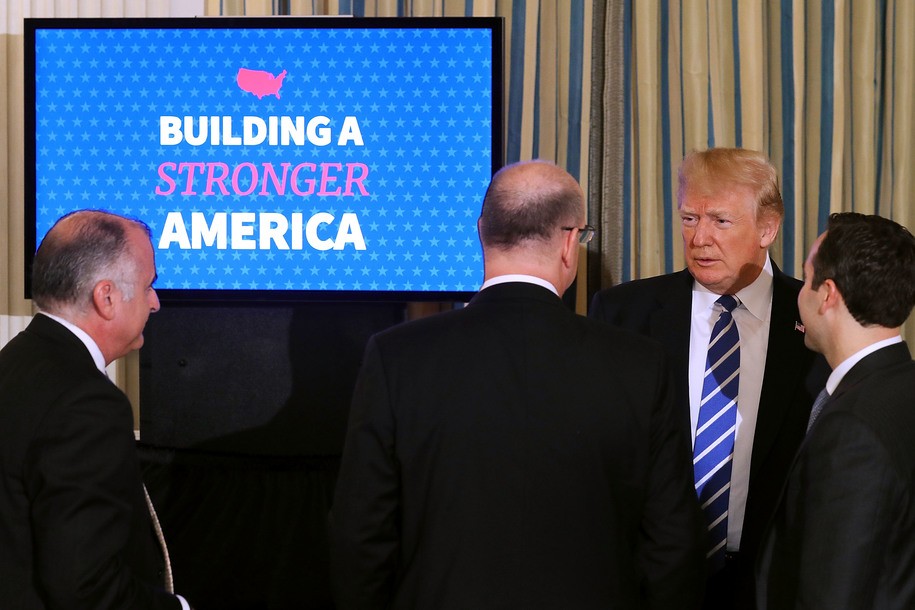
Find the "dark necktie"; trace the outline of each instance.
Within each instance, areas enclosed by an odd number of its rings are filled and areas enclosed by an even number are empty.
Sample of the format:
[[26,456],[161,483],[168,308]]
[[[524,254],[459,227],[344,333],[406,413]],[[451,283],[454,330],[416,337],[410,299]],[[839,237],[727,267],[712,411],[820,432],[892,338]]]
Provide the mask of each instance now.
[[807,428],[808,434],[815,421],[820,414],[825,404],[829,399],[830,395],[825,387],[817,396],[811,410]]

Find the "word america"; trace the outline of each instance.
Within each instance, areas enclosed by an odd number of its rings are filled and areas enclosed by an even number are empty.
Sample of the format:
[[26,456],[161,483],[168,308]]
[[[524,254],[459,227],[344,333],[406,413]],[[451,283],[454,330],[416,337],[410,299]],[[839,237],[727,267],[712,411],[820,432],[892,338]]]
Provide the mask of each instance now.
[[209,224],[203,212],[191,212],[189,227],[181,212],[168,212],[158,244],[158,249],[167,249],[173,244],[184,250],[197,249],[214,246],[218,249],[249,250],[303,250],[305,241],[312,248],[319,251],[342,250],[349,244],[356,250],[366,250],[366,244],[356,213],[343,213],[334,237],[322,237],[321,234],[329,235],[334,232],[330,225],[336,221],[335,216],[327,212],[318,212],[305,221],[303,213],[293,212],[288,217],[281,213],[263,212],[257,214],[250,212],[215,212]]

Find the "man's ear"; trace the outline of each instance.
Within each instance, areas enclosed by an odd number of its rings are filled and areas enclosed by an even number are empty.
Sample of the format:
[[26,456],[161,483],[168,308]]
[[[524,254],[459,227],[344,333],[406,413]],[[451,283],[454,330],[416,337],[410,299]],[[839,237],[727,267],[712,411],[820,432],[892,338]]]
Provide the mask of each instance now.
[[844,304],[844,299],[838,289],[833,279],[826,278],[817,290],[821,300],[819,308],[821,314],[836,307],[840,304]]
[[116,287],[113,281],[105,279],[100,281],[93,287],[92,296],[93,307],[100,317],[109,321],[114,318],[116,300],[118,297]]
[[760,248],[767,249],[774,242],[778,234],[781,222],[780,218],[775,213],[763,213],[760,218],[758,224],[760,231]]
[[561,255],[563,264],[566,268],[577,267],[578,258],[574,256],[578,251],[580,243],[578,239],[578,231],[574,230],[569,231],[563,231],[564,237],[562,244],[562,250]]

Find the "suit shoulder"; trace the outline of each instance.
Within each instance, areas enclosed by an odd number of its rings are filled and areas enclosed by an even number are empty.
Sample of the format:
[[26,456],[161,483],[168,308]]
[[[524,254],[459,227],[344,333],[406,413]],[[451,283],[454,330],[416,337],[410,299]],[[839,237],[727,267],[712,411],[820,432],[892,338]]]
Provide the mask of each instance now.
[[677,273],[646,278],[623,283],[596,293],[591,302],[588,314],[591,318],[646,334],[650,320],[657,310],[670,308],[680,312],[680,305],[686,305],[684,310],[688,316],[688,305],[691,299],[692,280],[686,271]]
[[773,276],[773,282],[774,286],[789,290],[796,293],[800,291],[803,286],[804,282],[799,279],[784,273],[780,271],[776,271]]
[[0,385],[6,393],[22,397],[29,397],[29,402],[50,404],[55,402],[61,397],[74,394],[108,395],[126,400],[126,396],[102,375],[98,371],[88,352],[84,354],[66,344],[62,346],[25,331],[15,337],[0,353]]
[[30,378],[41,378],[45,375],[53,375],[59,378],[84,378],[88,372],[96,370],[88,351],[80,344],[78,348],[73,346],[77,344],[56,342],[46,337],[33,333],[26,329],[11,340],[0,352],[0,363],[5,373],[17,373]]
[[413,320],[407,320],[378,332],[371,337],[370,341],[378,345],[420,344],[435,342],[435,338],[447,333],[452,332],[461,325],[460,320],[464,317],[463,310],[452,310]]
[[902,468],[914,474],[915,464],[915,410],[911,407],[915,398],[915,361],[907,361],[874,373],[855,387],[845,397],[839,396],[833,406],[836,414],[844,413],[856,419],[872,430],[881,442],[900,464]]
[[664,358],[665,348],[660,342],[634,329],[623,326],[611,325],[595,319],[581,316],[575,316],[581,326],[583,333],[587,333],[594,341],[604,345],[607,349],[627,355],[628,359],[635,361],[644,361],[648,359]]
[[630,298],[641,295],[646,296],[662,295],[675,287],[684,283],[682,272],[668,274],[632,280],[598,291],[595,295],[594,300],[613,300]]

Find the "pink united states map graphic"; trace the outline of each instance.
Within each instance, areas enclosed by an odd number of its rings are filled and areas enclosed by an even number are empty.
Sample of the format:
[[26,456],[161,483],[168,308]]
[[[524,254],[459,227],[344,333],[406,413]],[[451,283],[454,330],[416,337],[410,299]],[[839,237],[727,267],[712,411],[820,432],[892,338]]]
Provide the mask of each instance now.
[[259,100],[265,96],[274,94],[277,99],[281,99],[279,92],[287,72],[284,69],[280,74],[275,76],[269,72],[258,70],[254,70],[242,67],[237,74],[237,84],[244,91],[254,94]]

